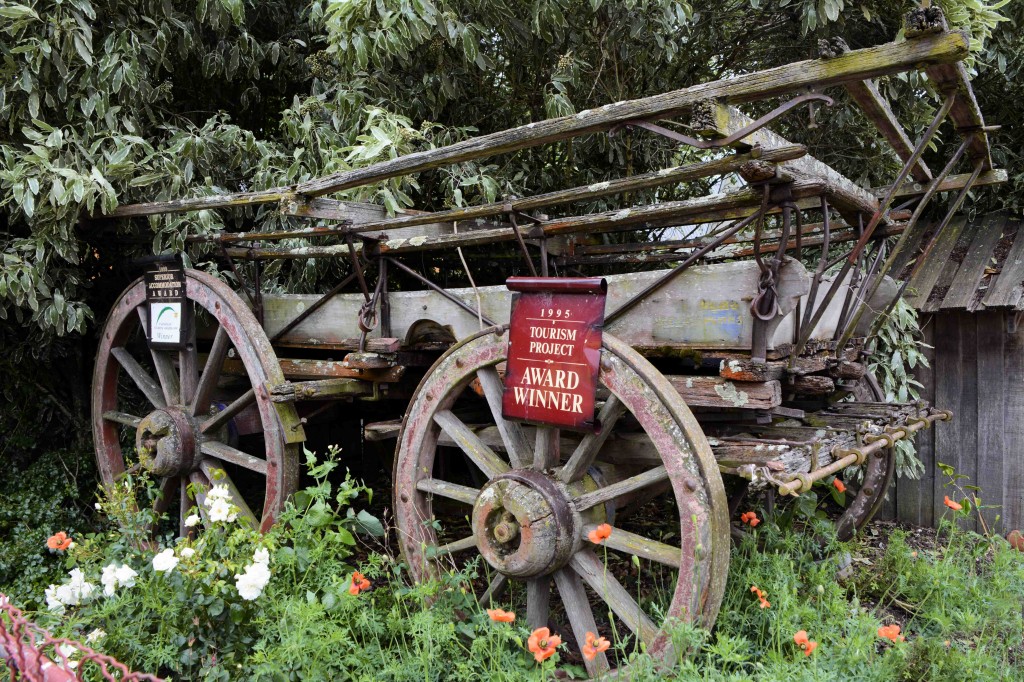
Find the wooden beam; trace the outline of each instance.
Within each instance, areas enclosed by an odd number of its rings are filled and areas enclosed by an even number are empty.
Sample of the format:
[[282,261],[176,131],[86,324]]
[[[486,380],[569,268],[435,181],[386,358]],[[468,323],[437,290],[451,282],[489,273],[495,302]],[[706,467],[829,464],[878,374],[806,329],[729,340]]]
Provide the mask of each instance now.
[[215,195],[164,201],[130,204],[119,206],[106,216],[94,214],[91,219],[100,219],[104,217],[123,218],[206,210],[217,208],[232,208],[276,202],[287,197],[292,192],[289,188],[284,187],[260,191]]
[[463,141],[447,147],[415,153],[362,168],[338,172],[323,178],[301,183],[295,187],[296,193],[318,196],[437,167],[510,152],[590,133],[604,132],[624,121],[641,119],[670,118],[685,113],[694,102],[709,99],[719,99],[734,104],[760,100],[798,92],[809,87],[826,87],[903,71],[929,64],[939,64],[959,61],[968,55],[968,39],[963,33],[947,32],[900,43],[891,43],[849,52],[832,59],[812,59],[636,100],[615,103],[563,117],[541,121]]
[[[634,208],[549,220],[532,227],[526,236],[539,237],[541,233],[548,236],[585,232],[653,229],[685,221],[707,220],[714,221],[743,217],[757,210],[760,206],[762,197],[759,190],[743,189],[735,192]],[[428,237],[400,238],[383,241],[376,246],[382,254],[395,255],[405,253],[491,244],[516,239],[511,227],[492,230],[476,230],[466,233]],[[226,249],[229,255],[241,259],[292,259],[336,257],[348,254],[349,248],[345,243],[331,246],[295,248],[291,249],[249,248]],[[797,199],[819,196],[825,185],[817,180],[795,182],[793,186],[793,196]],[[360,244],[354,244],[357,253],[362,248]]]
[[[1009,179],[1006,169],[994,169],[982,172],[972,186],[992,185],[1005,183]],[[939,192],[959,191],[964,187],[971,174],[967,173],[947,176],[945,180],[940,184],[937,190]],[[907,181],[895,194],[895,198],[925,195],[930,184],[911,181]],[[890,186],[874,188],[871,190],[877,197],[883,197],[888,193]]]
[[[845,87],[852,99],[857,103],[864,114],[870,120],[889,143],[899,158],[905,162],[912,156],[914,145],[893,113],[888,103],[878,90],[874,80],[848,82]],[[932,173],[920,158],[911,169],[911,175],[917,182],[926,182],[932,180]]]
[[593,110],[585,110],[569,116],[545,120],[463,141],[449,146],[408,155],[298,184],[288,189],[279,188],[258,192],[124,206],[116,210],[113,215],[145,215],[279,201],[291,192],[315,197],[437,167],[533,147],[585,134],[604,132],[626,120],[670,118],[685,113],[695,101],[715,99],[734,104],[756,101],[800,92],[809,87],[823,88],[905,71],[927,65],[947,64],[961,60],[968,55],[968,37],[961,32],[943,32],[908,41],[851,51],[835,58],[807,60],[641,99],[608,104]]
[[972,164],[981,162],[983,171],[992,170],[991,152],[987,132],[984,131],[985,121],[972,88],[967,70],[961,62],[949,64],[934,64],[925,68],[927,75],[941,94],[956,92],[957,96],[949,115],[960,135],[964,137],[972,136],[966,152]]
[[[848,223],[856,224],[858,213],[872,214],[878,207],[878,199],[868,190],[861,187],[829,166],[811,156],[806,156],[780,164],[780,170],[798,180],[807,180],[816,179],[825,183],[826,194]],[[715,109],[713,126],[721,136],[727,136],[745,128],[755,121],[735,107],[716,102],[711,105]],[[743,138],[740,144],[776,147],[793,144],[784,138],[767,128],[762,128]]]

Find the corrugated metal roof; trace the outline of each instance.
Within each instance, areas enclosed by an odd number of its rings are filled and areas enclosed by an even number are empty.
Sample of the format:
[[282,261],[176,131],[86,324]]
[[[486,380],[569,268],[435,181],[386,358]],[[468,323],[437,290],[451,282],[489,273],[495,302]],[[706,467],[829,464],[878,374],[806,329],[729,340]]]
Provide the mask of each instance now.
[[[969,223],[964,217],[955,218],[943,232],[927,254],[919,253],[930,241],[936,225],[917,225],[908,239],[919,248],[915,261],[920,259],[922,264],[911,277],[906,293],[907,301],[921,312],[936,312],[942,310],[964,310],[973,312],[988,309],[1024,309],[1024,234],[1020,221],[1002,211],[978,217]],[[903,277],[909,276],[914,267],[913,262],[904,269]]]

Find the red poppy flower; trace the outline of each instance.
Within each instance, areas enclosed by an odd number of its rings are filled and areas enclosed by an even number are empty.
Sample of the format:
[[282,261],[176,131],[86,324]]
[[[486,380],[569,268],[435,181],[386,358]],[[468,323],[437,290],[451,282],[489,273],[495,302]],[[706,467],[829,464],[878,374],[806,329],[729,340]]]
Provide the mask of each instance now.
[[846,487],[842,480],[838,478],[833,478],[832,484],[839,493],[845,493]]
[[587,641],[582,648],[582,652],[587,660],[593,660],[598,654],[607,650],[610,646],[610,642],[605,637],[598,637],[593,633],[588,631],[585,636]]
[[59,532],[47,539],[47,546],[51,549],[61,551],[67,550],[72,545],[72,539],[67,536],[65,532]]
[[588,539],[595,544],[599,544],[605,540],[611,535],[612,527],[606,523],[602,523],[593,530],[589,532]]
[[809,639],[807,632],[804,629],[794,634],[794,641],[804,652],[806,657],[811,655],[811,654],[818,645],[818,643]]
[[905,641],[905,637],[900,634],[901,627],[897,624],[892,624],[890,625],[878,627],[877,633],[879,637],[891,640],[892,642]]
[[515,621],[516,615],[514,612],[505,611],[501,609],[487,609],[486,611],[489,617],[492,621],[499,622],[511,623]]
[[543,627],[534,630],[531,634],[528,641],[528,650],[533,653],[534,657],[537,662],[542,662],[553,655],[558,647],[561,643],[561,638],[557,635],[551,635],[549,628]]
[[360,592],[367,590],[371,587],[371,583],[361,572],[354,572],[352,576],[350,585],[348,589],[349,594],[354,596],[360,594]]
[[741,514],[741,522],[748,525],[752,527],[756,527],[761,521],[757,516],[754,511],[749,511]]
[[962,509],[962,505],[950,499],[949,496],[944,496],[944,504],[951,509],[958,511]]

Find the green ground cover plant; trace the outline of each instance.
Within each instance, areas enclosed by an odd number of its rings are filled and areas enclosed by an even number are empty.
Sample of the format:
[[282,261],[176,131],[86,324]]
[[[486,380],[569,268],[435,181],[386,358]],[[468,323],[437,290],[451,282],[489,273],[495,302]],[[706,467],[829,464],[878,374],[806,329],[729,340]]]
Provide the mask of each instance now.
[[[106,493],[99,504],[111,523],[93,534],[69,529],[75,544],[66,550],[40,551],[51,570],[68,573],[33,597],[42,606],[31,616],[56,634],[82,640],[138,669],[179,680],[535,680],[578,677],[584,674],[564,645],[540,664],[528,650],[530,633],[519,618],[510,623],[493,621],[468,588],[481,568],[473,564],[439,574],[434,582],[411,585],[400,559],[389,550],[384,525],[357,507],[371,503],[372,492],[338,470],[337,452],[322,458],[306,453],[313,484],[295,496],[277,526],[265,536],[241,524],[228,507],[216,510],[216,486],[208,492],[206,513],[190,521],[198,532],[192,538],[176,540],[166,533],[155,545],[143,533],[120,528],[144,528],[154,521],[135,498],[145,494],[145,478]],[[843,544],[829,538],[831,524],[817,514],[768,516],[733,548],[728,591],[713,633],[680,624],[673,628],[674,646],[689,656],[667,671],[619,633],[607,633],[615,659],[629,663],[632,680],[1015,680],[1022,675],[1024,557],[1004,540],[957,529],[956,518],[973,512],[970,500],[953,504],[937,535],[882,526],[876,537]],[[962,497],[962,480],[952,479],[951,497]]]

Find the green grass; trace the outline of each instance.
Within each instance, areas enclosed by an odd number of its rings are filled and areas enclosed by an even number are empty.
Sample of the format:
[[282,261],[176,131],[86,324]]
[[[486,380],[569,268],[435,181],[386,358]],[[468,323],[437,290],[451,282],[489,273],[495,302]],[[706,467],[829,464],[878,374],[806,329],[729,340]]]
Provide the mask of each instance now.
[[[141,549],[111,529],[83,535],[65,558],[42,552],[47,571],[79,568],[97,585],[102,567],[113,561],[128,563],[139,572],[136,584],[58,615],[39,610],[32,617],[58,634],[81,639],[98,627],[107,634],[97,647],[139,670],[179,679],[228,680],[497,680],[552,679],[558,656],[539,666],[525,649],[529,633],[520,619],[513,625],[491,622],[467,589],[478,567],[449,572],[430,584],[410,585],[403,565],[378,539],[360,532],[380,533],[374,525],[347,512],[366,491],[350,478],[333,487],[328,481],[333,461],[311,463],[319,484],[298,495],[279,526],[265,537],[234,524],[205,531],[198,541],[178,543],[176,552],[187,546],[198,552],[165,575],[152,570],[153,549]],[[675,647],[689,656],[669,670],[636,649],[631,639],[619,640],[615,657],[630,663],[630,680],[1022,680],[1024,557],[1003,540],[957,530],[949,523],[922,545],[918,535],[885,526],[878,540],[820,545],[821,521],[813,532],[779,528],[768,518],[747,539],[733,548],[728,588],[715,629],[710,633],[681,624],[672,629]],[[235,588],[235,575],[243,572],[259,546],[269,549],[271,579],[257,600],[243,601]],[[354,596],[348,590],[353,569],[363,571],[374,583],[373,589]],[[116,518],[132,514],[129,497],[104,501],[105,511]],[[907,641],[891,642],[878,636],[879,626],[899,623]],[[803,629],[818,646],[809,657],[794,642],[794,634]],[[750,587],[762,589],[771,607],[762,609]],[[562,663],[560,675],[581,673],[581,668]],[[846,556],[853,557],[852,571],[840,572]],[[382,552],[366,550],[369,541]]]

